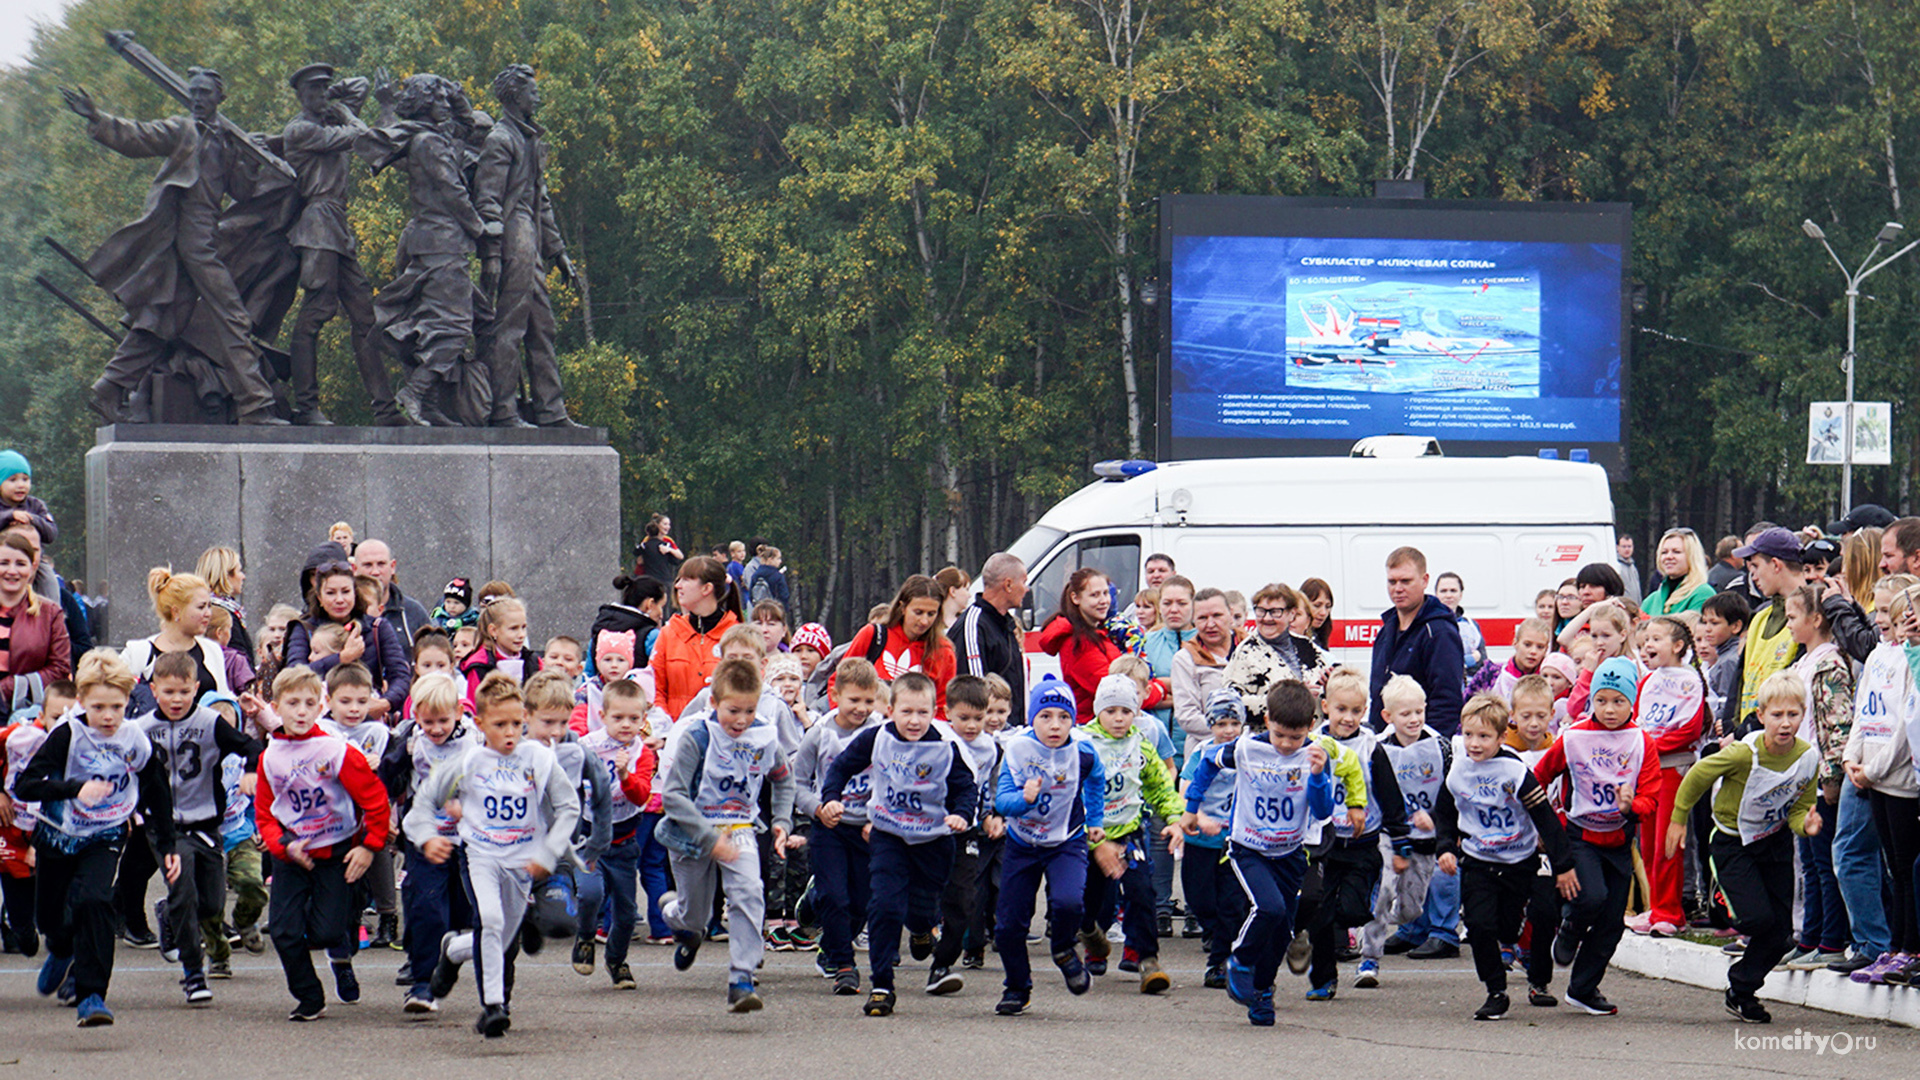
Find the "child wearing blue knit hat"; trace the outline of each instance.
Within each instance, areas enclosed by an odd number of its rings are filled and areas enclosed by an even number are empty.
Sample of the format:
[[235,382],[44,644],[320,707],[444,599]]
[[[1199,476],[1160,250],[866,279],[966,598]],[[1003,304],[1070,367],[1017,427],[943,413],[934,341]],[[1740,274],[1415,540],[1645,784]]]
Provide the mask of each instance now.
[[1552,945],[1555,963],[1571,966],[1566,1002],[1593,1015],[1615,1015],[1619,1010],[1600,993],[1599,984],[1622,935],[1627,894],[1633,879],[1632,853],[1638,820],[1655,813],[1660,764],[1651,736],[1632,723],[1640,673],[1633,659],[1613,656],[1599,665],[1591,679],[1591,717],[1564,729],[1535,767],[1536,779],[1545,787],[1564,775],[1565,805],[1563,813],[1579,883],[1578,895],[1568,904]]
[[58,530],[52,515],[43,501],[31,495],[32,471],[27,458],[15,449],[0,450],[0,528],[16,523],[31,525],[37,531],[42,548],[57,540]]

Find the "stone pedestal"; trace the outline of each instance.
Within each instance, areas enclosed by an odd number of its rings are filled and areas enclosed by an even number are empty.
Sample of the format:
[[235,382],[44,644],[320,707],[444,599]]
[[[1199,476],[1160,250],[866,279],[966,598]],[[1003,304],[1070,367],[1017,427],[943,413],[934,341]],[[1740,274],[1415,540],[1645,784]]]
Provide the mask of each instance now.
[[336,520],[351,523],[358,539],[379,538],[394,550],[399,588],[432,611],[448,579],[464,575],[477,587],[495,578],[510,582],[529,608],[531,649],[556,633],[583,637],[599,605],[616,598],[609,582],[621,569],[619,462],[601,430],[120,425],[98,429],[96,446],[87,452],[88,591],[109,601],[100,640],[116,645],[159,628],[144,585],[150,567],[166,565],[190,573],[204,549],[223,544],[240,550],[247,576],[242,599],[255,629],[276,601],[306,608],[297,592],[299,569]]

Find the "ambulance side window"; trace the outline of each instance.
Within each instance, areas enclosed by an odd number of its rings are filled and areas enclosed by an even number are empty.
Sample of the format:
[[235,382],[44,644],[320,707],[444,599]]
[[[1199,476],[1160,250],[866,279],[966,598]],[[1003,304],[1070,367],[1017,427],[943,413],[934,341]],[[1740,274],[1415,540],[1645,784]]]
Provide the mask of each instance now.
[[1096,568],[1119,589],[1118,609],[1130,605],[1139,587],[1141,560],[1141,541],[1137,535],[1129,533],[1085,537],[1059,551],[1049,562],[1030,573],[1027,605],[1034,617],[1028,622],[1031,629],[1042,629],[1058,612],[1061,595],[1067,581],[1074,571],[1084,566]]

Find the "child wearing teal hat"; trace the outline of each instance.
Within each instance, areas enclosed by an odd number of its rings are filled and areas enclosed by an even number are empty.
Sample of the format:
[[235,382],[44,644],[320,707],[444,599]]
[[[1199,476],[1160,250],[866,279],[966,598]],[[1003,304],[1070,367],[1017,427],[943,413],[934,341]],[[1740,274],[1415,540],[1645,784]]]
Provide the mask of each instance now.
[[15,449],[0,450],[0,529],[15,523],[31,525],[36,531],[42,547],[52,544],[58,537],[58,528],[45,503],[31,494],[32,470],[25,456]]

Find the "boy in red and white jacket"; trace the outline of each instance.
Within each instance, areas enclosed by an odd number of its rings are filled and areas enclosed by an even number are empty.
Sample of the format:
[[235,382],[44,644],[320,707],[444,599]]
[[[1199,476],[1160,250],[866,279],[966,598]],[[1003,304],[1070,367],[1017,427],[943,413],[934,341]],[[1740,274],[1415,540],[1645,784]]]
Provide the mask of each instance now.
[[[324,992],[310,956],[314,948],[332,948],[345,940],[364,901],[356,885],[367,871],[376,852],[385,848],[390,826],[387,792],[362,754],[344,740],[315,726],[325,697],[323,681],[309,668],[298,664],[279,672],[273,683],[273,709],[279,724],[259,762],[255,804],[259,843],[272,860],[268,929],[296,1004],[288,1020],[312,1021],[325,1014]],[[333,961],[337,992],[344,1003],[357,1003],[360,990],[349,959]],[[249,716],[268,711],[256,696],[247,693],[241,701]]]
[[1639,678],[1637,665],[1626,657],[1614,657],[1602,663],[1592,676],[1592,716],[1563,730],[1534,768],[1536,779],[1550,789],[1554,780],[1565,776],[1563,816],[1580,885],[1552,944],[1554,962],[1571,966],[1567,1003],[1595,1015],[1614,1015],[1619,1010],[1600,993],[1599,985],[1624,930],[1624,910],[1633,876],[1632,847],[1636,825],[1654,813],[1661,764],[1652,737],[1632,723]]

